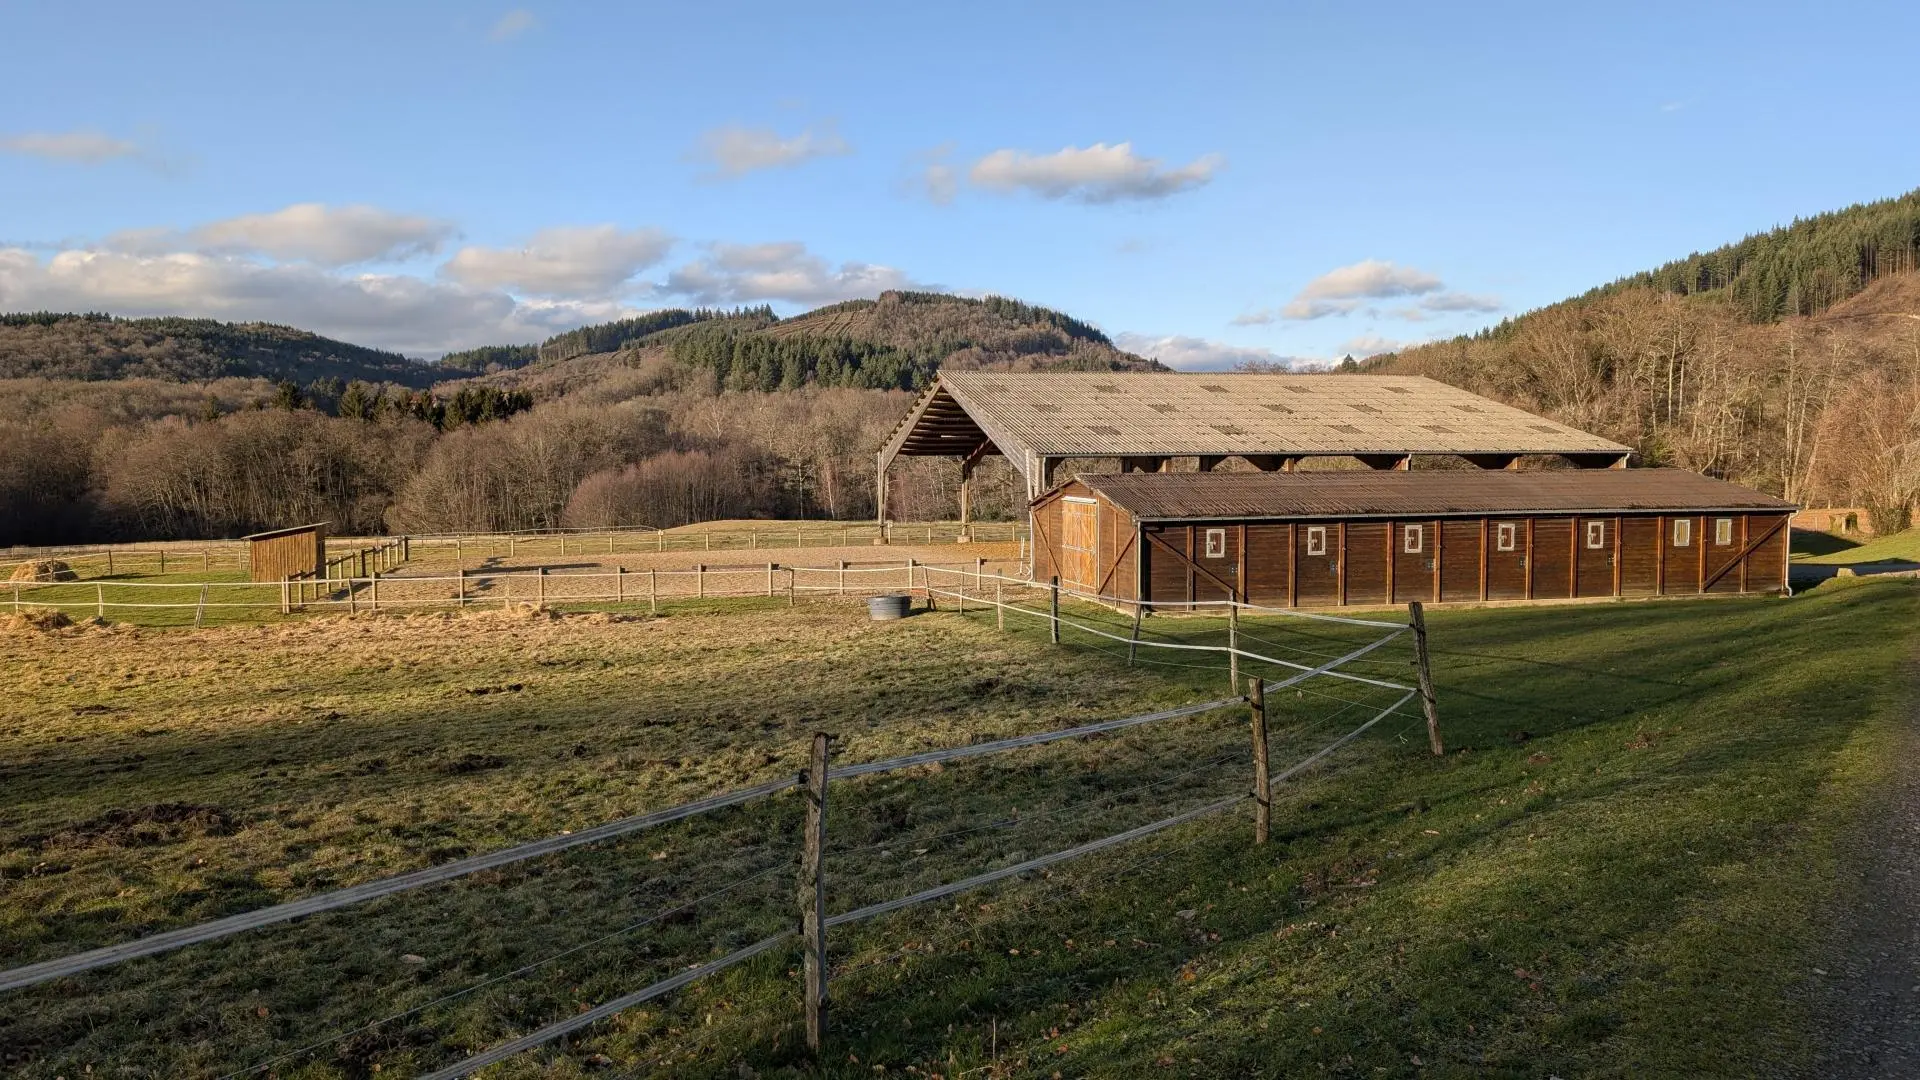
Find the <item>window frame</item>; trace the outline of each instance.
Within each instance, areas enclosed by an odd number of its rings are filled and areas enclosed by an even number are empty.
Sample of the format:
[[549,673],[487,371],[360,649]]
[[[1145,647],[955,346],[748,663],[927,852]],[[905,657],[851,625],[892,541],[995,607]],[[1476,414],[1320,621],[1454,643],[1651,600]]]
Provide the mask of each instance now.
[[1590,520],[1585,522],[1586,534],[1586,548],[1590,550],[1603,550],[1607,547],[1606,532],[1607,521],[1603,520]]
[[1308,526],[1306,530],[1306,555],[1314,557],[1324,556],[1328,555],[1327,546],[1327,526]]
[[1496,522],[1495,527],[1495,550],[1501,552],[1514,552],[1518,550],[1518,541],[1519,523],[1513,522]]
[[1677,549],[1691,547],[1691,532],[1692,518],[1678,517],[1671,520],[1671,546]]
[[1204,529],[1203,546],[1204,558],[1211,559],[1224,559],[1228,557],[1226,537],[1227,529],[1223,527]]
[[[1734,519],[1730,517],[1717,517],[1714,522],[1714,545],[1718,547],[1727,547],[1733,545],[1733,529]],[[1724,532],[1725,539],[1721,539]]]
[[1424,525],[1415,523],[1402,525],[1402,554],[1422,554],[1424,550]]

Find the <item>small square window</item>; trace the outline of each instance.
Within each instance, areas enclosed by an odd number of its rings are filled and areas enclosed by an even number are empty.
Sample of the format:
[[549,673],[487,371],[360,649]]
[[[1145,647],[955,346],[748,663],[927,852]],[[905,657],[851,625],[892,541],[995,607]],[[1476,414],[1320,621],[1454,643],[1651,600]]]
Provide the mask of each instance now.
[[1516,551],[1517,547],[1518,526],[1514,523],[1501,523],[1496,525],[1495,538],[1496,550],[1506,552]]
[[1672,545],[1677,548],[1690,546],[1691,538],[1691,519],[1682,518],[1673,520],[1672,537]]
[[1226,530],[1222,528],[1210,528],[1205,531],[1205,557],[1212,559],[1226,558]]
[[1310,556],[1324,556],[1327,552],[1327,529],[1323,526],[1309,526],[1306,531],[1306,553]]
[[1603,549],[1606,544],[1606,523],[1602,521],[1588,521],[1586,525],[1586,547],[1590,549]]
[[1423,551],[1424,528],[1419,525],[1405,525],[1403,529],[1403,549],[1404,553],[1417,554]]
[[1718,518],[1715,522],[1715,546],[1730,546],[1733,542],[1733,518]]

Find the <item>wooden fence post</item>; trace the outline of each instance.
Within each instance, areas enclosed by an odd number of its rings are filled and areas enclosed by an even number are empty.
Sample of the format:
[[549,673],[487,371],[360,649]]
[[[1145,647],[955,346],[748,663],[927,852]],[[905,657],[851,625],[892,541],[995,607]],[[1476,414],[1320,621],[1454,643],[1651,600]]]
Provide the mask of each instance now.
[[910,599],[913,589],[913,573],[915,564],[915,560],[909,558],[906,562],[906,582],[905,586]]
[[705,564],[696,564],[696,597],[703,600],[705,596]]
[[547,568],[543,565],[537,569],[537,607],[541,610],[545,610],[546,598],[546,582]]
[[410,561],[410,536],[403,536],[400,541],[401,549],[401,553],[400,557],[402,562]]
[[22,586],[18,581],[12,582],[13,600],[13,611],[15,615],[19,615],[21,608],[21,602]]
[[658,615],[657,596],[657,569],[649,568],[648,598],[650,615]]
[[110,547],[105,550],[107,566],[107,576],[114,576],[114,566],[113,549]]
[[1271,789],[1269,770],[1268,726],[1264,700],[1264,681],[1256,676],[1248,680],[1247,698],[1249,705],[1253,744],[1255,816],[1255,843],[1260,846],[1268,843],[1270,833]]
[[1058,644],[1060,640],[1059,609],[1059,579],[1057,575],[1050,578],[1050,635],[1052,644]]
[[802,858],[798,890],[804,953],[803,990],[804,994],[806,1039],[809,1050],[818,1053],[822,1044],[827,991],[825,920],[825,886],[822,863],[825,835],[825,816],[828,780],[828,734],[816,733],[813,737],[808,769],[803,775],[806,803]]
[[370,587],[370,604],[371,610],[377,613],[379,609],[378,584],[380,577],[377,569],[369,579]]
[[158,553],[159,559],[159,569],[158,573],[165,576],[166,570],[166,551],[163,547]]
[[615,534],[610,531],[607,536],[607,554],[612,555],[614,551]]
[[194,624],[196,628],[202,627],[208,596],[208,586],[203,583],[200,590],[199,599],[195,614]]
[[996,629],[1004,631],[1005,622],[1004,617],[1004,595],[1003,582],[996,576],[996,595],[995,599],[996,611]]
[[1137,646],[1139,641],[1144,604],[1136,602],[1128,653],[1130,666],[1134,664],[1137,656]]
[[797,569],[790,566],[787,570],[788,576],[787,593],[790,609],[796,606],[797,578]]
[[290,613],[290,579],[284,576],[281,581],[280,604],[280,613],[285,615]]
[[456,549],[456,563],[460,566],[464,566],[463,545],[461,538],[455,537]]
[[510,560],[515,557],[516,538],[510,535],[507,539],[509,548],[508,556]]
[[96,585],[96,618],[104,620],[104,586],[97,582]]
[[616,603],[624,602],[624,577],[626,573],[624,566],[616,566]]
[[844,596],[846,589],[846,578],[847,560],[838,560],[837,595]]
[[1418,600],[1409,603],[1410,622],[1414,635],[1418,685],[1429,736],[1431,751],[1436,756],[1444,756],[1444,748],[1440,731],[1436,700],[1432,681],[1428,640],[1422,605]]
[[458,607],[464,608],[467,596],[466,587],[466,572],[463,566],[457,568],[457,591]]
[[775,563],[769,562],[766,566],[766,578],[765,595],[771,598],[774,594],[774,580],[776,565]]
[[567,555],[566,542],[567,536],[564,532],[559,535],[560,549],[560,553],[563,557]]
[[1240,685],[1239,672],[1238,627],[1238,608],[1229,600],[1229,644],[1230,692],[1237,691]]

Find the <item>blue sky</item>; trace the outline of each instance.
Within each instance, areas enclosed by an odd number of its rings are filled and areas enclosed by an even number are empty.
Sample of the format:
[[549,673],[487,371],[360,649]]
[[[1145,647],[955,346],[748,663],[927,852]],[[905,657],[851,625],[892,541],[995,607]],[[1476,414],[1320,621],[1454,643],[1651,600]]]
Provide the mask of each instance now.
[[1183,366],[1222,366],[1240,359],[1324,359],[1451,335],[1760,228],[1920,186],[1920,141],[1912,138],[1916,93],[1898,55],[1871,46],[1920,39],[1920,5],[1504,5],[922,4],[0,3],[11,47],[0,115],[0,309],[84,309],[279,321],[420,356],[478,344],[529,341],[583,322],[671,305],[772,303],[782,314],[895,286],[1012,295],[1090,319],[1128,346]]

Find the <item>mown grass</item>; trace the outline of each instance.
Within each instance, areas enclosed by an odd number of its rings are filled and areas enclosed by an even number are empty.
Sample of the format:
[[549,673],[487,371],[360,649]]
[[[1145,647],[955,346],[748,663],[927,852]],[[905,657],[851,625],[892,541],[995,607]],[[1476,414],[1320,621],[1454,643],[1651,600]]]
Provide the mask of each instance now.
[[1910,529],[1905,531],[1869,540],[1858,544],[1808,554],[1795,560],[1803,563],[1829,565],[1847,565],[1890,561],[1909,562],[1920,562],[1920,529]]
[[[796,1052],[795,952],[774,954],[496,1070],[500,1076],[581,1076],[603,1056],[619,1072],[682,1075],[993,1075],[1736,1076],[1789,1073],[1808,1062],[1807,963],[1835,888],[1833,837],[1857,815],[1904,709],[1917,594],[1910,582],[1828,585],[1808,597],[1430,613],[1449,756],[1428,757],[1418,720],[1399,716],[1279,797],[1274,844],[1252,848],[1246,815],[1231,813],[1038,877],[838,932],[830,1052],[815,1066]],[[16,703],[0,736],[0,940],[12,965],[647,809],[794,770],[809,730],[837,731],[843,760],[858,760],[1218,696],[1226,683],[1218,667],[1127,666],[1123,648],[1075,634],[1055,650],[1032,622],[944,612],[876,627],[851,606],[733,603],[653,621],[495,616],[347,619],[191,632],[105,630],[0,636],[0,668]],[[725,898],[272,1067],[282,1077],[411,1075],[789,925],[797,802],[789,798],[11,996],[0,1013],[0,1050],[22,1075],[217,1075],[433,999],[647,919],[714,888],[769,871]],[[1064,846],[1245,788],[1245,720],[1236,709],[1106,739],[835,786],[828,870],[836,911]],[[1358,706],[1310,695],[1276,698],[1275,762],[1296,760],[1387,696],[1321,685]],[[1297,658],[1344,650],[1358,635],[1296,620],[1247,620],[1244,635]],[[1149,632],[1195,641],[1224,633],[1218,622],[1162,619]],[[1367,671],[1404,677],[1405,651],[1381,652]]]

